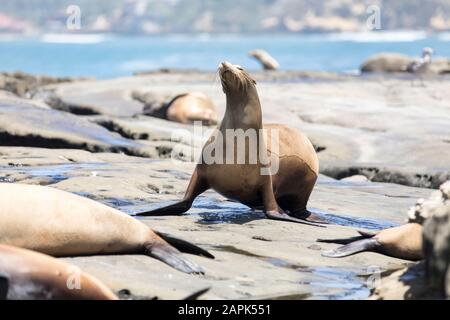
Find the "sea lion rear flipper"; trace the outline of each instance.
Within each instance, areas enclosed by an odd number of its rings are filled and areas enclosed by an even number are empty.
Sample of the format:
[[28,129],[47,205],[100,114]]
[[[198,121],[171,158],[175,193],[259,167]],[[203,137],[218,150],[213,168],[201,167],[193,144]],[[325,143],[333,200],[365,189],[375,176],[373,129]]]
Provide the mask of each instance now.
[[185,273],[194,274],[204,274],[204,270],[199,266],[193,262],[184,257],[179,251],[167,243],[163,241],[146,245],[145,246],[145,253],[150,256],[155,258],[180,271]]
[[358,233],[362,236],[366,238],[369,238],[375,236],[380,232],[378,231],[372,231],[358,230]]
[[369,251],[375,251],[381,244],[374,238],[365,239],[356,241],[333,250],[327,251],[322,252],[322,256],[334,258],[346,257],[360,252]]
[[6,300],[9,288],[9,280],[7,276],[0,274],[0,300]]
[[204,288],[206,289],[202,289],[188,296],[181,300],[197,300],[198,298],[206,293],[211,289],[209,288]]
[[321,227],[325,227],[325,226],[318,224],[313,223],[300,219],[295,218],[288,215],[284,213],[272,212],[266,212],[266,217],[269,219],[283,221],[292,222],[309,225],[312,226]]
[[342,244],[343,245],[349,244],[356,241],[361,240],[367,239],[367,237],[363,236],[356,236],[354,237],[345,238],[329,239],[318,239],[316,240],[317,242],[326,243]]
[[155,231],[156,234],[167,242],[174,247],[180,251],[186,253],[202,256],[209,258],[214,259],[215,257],[207,251],[187,241],[170,236],[170,235],[158,232]]

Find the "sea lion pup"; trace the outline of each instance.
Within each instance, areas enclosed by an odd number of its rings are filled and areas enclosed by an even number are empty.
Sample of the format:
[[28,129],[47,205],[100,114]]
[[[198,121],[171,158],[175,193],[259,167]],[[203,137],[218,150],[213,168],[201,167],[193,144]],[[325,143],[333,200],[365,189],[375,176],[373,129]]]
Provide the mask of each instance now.
[[196,121],[200,121],[205,125],[213,125],[217,124],[217,113],[213,101],[203,93],[197,92],[191,92],[178,95],[169,102],[167,109],[167,119],[171,121],[187,124],[193,123]]
[[0,244],[0,300],[4,299],[17,300],[54,300],[68,299],[87,300],[118,300],[117,296],[107,287],[95,278],[81,271],[76,267],[54,258],[40,253],[24,249]]
[[[224,61],[220,66],[219,71],[223,89],[227,102],[225,115],[221,123],[203,148],[201,161],[197,165],[186,192],[183,200],[172,205],[151,211],[137,214],[141,216],[178,215],[189,210],[195,198],[207,190],[212,189],[232,200],[238,201],[254,209],[264,209],[267,218],[279,220],[311,224],[304,220],[320,222],[321,221],[306,209],[307,202],[317,179],[319,166],[316,152],[308,138],[294,129],[279,125],[269,125],[264,128],[268,130],[268,141],[272,141],[272,135],[278,133],[278,150],[271,150],[272,144],[267,148],[264,139],[260,134],[262,127],[262,112],[255,81],[240,67]],[[279,165],[276,173],[261,174],[263,169],[269,169],[265,164],[268,156],[267,151],[276,159]],[[235,143],[234,137],[228,140],[229,130],[233,133],[249,133],[249,139],[244,138],[245,145],[240,148]],[[216,161],[212,163],[205,158],[210,150],[215,150]],[[236,156],[242,154],[245,161],[238,162]],[[228,158],[230,149],[233,157],[231,163]],[[248,160],[253,156],[258,158],[252,163]],[[253,132],[255,139],[250,139]]]
[[332,239],[328,240],[318,239],[318,242],[344,244],[346,245],[333,250],[323,252],[322,255],[326,257],[339,258],[349,256],[357,253],[370,251],[379,253],[393,257],[409,260],[416,261],[423,259],[422,246],[422,231],[423,227],[417,223],[408,223],[401,226],[383,230],[377,233],[371,233],[359,231],[361,236],[347,239]]
[[263,50],[257,49],[259,50],[254,50],[249,52],[248,54],[249,56],[254,58],[260,62],[265,70],[277,70],[280,66],[278,62],[267,52]]
[[63,256],[97,255],[102,254],[135,254],[142,253],[160,260],[178,270],[188,273],[203,273],[202,269],[184,257],[177,249],[185,252],[212,257],[208,252],[185,241],[155,233],[149,227],[124,213],[95,201],[67,192],[48,187],[20,184],[0,183],[0,243],[28,249],[58,257]]

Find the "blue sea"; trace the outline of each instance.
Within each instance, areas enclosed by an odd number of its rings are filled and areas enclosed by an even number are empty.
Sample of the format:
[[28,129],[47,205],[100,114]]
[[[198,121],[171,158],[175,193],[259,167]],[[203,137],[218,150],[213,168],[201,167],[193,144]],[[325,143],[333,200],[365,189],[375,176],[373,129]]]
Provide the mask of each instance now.
[[215,70],[221,61],[226,60],[243,66],[250,70],[256,70],[260,68],[256,62],[247,56],[247,52],[254,49],[264,49],[271,53],[280,63],[283,70],[291,70],[328,71],[346,73],[356,72],[362,62],[371,55],[384,51],[397,52],[413,56],[419,56],[424,46],[434,47],[436,55],[450,57],[450,33],[428,35],[423,32],[403,31],[401,32],[382,32],[352,33],[268,35],[211,35],[207,34],[191,35],[141,36],[128,36],[105,34],[48,34],[32,37],[20,37],[9,35],[0,35],[0,71],[18,71],[55,76],[110,78],[131,75],[135,72],[154,70],[162,68],[181,68],[207,70]]

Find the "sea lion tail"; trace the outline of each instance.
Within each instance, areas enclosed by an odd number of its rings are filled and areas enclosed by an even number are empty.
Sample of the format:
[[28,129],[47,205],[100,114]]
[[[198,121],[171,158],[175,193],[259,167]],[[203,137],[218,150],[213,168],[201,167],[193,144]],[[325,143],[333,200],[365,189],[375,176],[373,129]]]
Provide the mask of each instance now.
[[7,276],[0,274],[0,300],[6,300],[7,298],[9,287],[9,280]]
[[381,244],[374,238],[367,238],[355,241],[348,244],[340,247],[336,249],[322,252],[322,256],[334,258],[346,257],[360,252],[369,251],[375,251]]
[[208,292],[210,289],[209,287],[200,290],[188,296],[181,300],[196,300],[201,296]]
[[212,254],[205,250],[187,241],[173,237],[167,234],[155,231],[156,234],[163,239],[168,243],[180,251],[186,253],[202,256],[208,258],[213,259],[215,258]]
[[185,273],[194,274],[204,274],[204,271],[202,267],[184,257],[178,250],[166,242],[161,240],[156,243],[150,243],[144,245],[145,249],[145,254],[152,257],[157,259],[178,270]]

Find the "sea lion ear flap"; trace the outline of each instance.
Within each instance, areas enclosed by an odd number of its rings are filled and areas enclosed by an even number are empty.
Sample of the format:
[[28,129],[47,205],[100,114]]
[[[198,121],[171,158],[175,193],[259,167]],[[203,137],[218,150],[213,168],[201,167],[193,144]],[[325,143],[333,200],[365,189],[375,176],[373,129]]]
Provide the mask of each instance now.
[[6,300],[9,288],[9,281],[8,277],[0,273],[0,300]]

